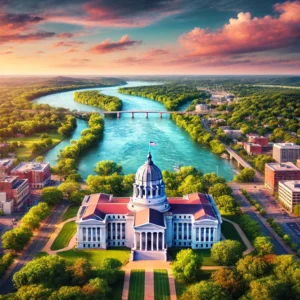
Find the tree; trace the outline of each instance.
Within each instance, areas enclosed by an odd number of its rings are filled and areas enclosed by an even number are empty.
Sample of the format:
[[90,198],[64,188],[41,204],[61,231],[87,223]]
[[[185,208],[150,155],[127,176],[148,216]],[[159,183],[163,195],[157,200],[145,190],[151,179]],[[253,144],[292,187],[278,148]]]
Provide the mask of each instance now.
[[39,156],[37,157],[36,158],[36,162],[41,163],[44,161],[44,157],[43,156]]
[[213,141],[209,141],[211,142],[209,143],[211,147],[213,152],[217,154],[222,154],[226,150],[224,145],[218,140],[211,140]]
[[214,262],[218,263],[220,265],[232,265],[234,264],[242,257],[243,253],[241,245],[238,241],[232,240],[225,240],[214,244],[211,249],[211,256]]
[[20,226],[21,227],[12,228],[14,229],[5,232],[2,236],[2,245],[4,249],[10,249],[16,252],[21,251],[29,241],[32,236],[32,232],[31,231],[28,227]]
[[114,173],[121,174],[122,172],[122,166],[113,161],[112,161],[105,160],[103,161],[98,162],[94,170],[98,175],[104,176],[108,176],[113,174]]
[[235,174],[234,181],[242,183],[243,182],[250,182],[254,181],[255,176],[255,172],[254,169],[250,168],[244,168],[240,173],[240,174],[236,175]]
[[109,294],[111,290],[106,280],[99,278],[94,278],[89,281],[89,283],[83,286],[82,290],[85,296],[90,300],[96,300],[100,299],[102,300],[106,300],[110,299],[109,296]]
[[80,205],[82,202],[86,193],[82,191],[75,191],[70,195],[69,199],[72,203],[72,204],[76,205]]
[[296,205],[295,205],[293,210],[294,214],[298,217],[300,217],[300,204]]
[[120,270],[122,266],[122,263],[117,259],[109,258],[105,258],[101,263],[99,268],[98,271],[98,276],[107,280],[109,284],[114,284],[119,278],[120,274]]
[[45,187],[47,188],[43,188],[41,195],[43,201],[50,205],[54,205],[62,202],[63,200],[63,193],[55,187]]
[[232,196],[226,195],[222,195],[224,196],[221,196],[216,199],[216,203],[226,212],[234,213],[237,209],[238,206],[236,202]]
[[281,282],[277,280],[275,276],[269,276],[267,277],[262,278],[250,282],[250,290],[248,295],[251,300],[255,300],[259,299],[264,300],[269,300],[284,299],[285,297]]
[[271,241],[270,237],[260,236],[262,237],[256,237],[254,241],[254,246],[258,255],[261,255],[272,254],[274,249],[273,250],[273,245],[271,242]]
[[57,189],[62,192],[62,193],[68,197],[70,197],[70,196],[73,192],[81,190],[80,189],[80,184],[76,182],[68,181],[69,182],[64,182],[59,185]]
[[214,282],[208,281],[202,281],[200,282],[195,284],[188,287],[187,289],[183,294],[180,299],[183,300],[225,300],[232,299],[222,290],[221,286]]
[[226,184],[221,183],[217,183],[215,184],[209,188],[209,194],[212,194],[215,199],[216,199],[221,196],[226,195],[231,195],[232,193],[232,189]]
[[238,299],[244,292],[246,288],[245,283],[240,274],[235,271],[237,270],[231,270],[223,268],[214,272],[211,276],[212,280],[218,284],[228,295],[232,295],[233,300],[234,299]]
[[25,285],[19,288],[16,294],[17,298],[21,300],[40,299],[48,299],[52,292],[52,290],[48,288],[45,288],[41,285],[34,284],[32,285]]
[[87,261],[89,260],[82,258],[78,258],[80,259],[76,259],[74,263],[69,267],[68,268],[72,275],[72,283],[75,285],[82,285],[86,283],[90,278],[92,274],[92,269],[91,264]]
[[255,168],[259,170],[262,173],[264,173],[265,168],[265,164],[268,163],[274,162],[273,161],[273,160],[272,156],[266,155],[259,155],[255,158],[254,162],[255,160]]
[[255,280],[266,275],[269,271],[270,270],[270,266],[268,262],[267,263],[263,256],[245,256],[245,257],[239,260],[236,266],[238,272],[242,275],[245,280],[249,282],[253,280]]
[[197,254],[192,251],[194,250],[190,249],[184,249],[177,253],[175,261],[172,264],[172,270],[174,278],[177,280],[186,281],[184,282],[192,281],[196,280],[199,276],[201,272],[201,268],[203,260],[203,258]]
[[84,299],[84,294],[79,286],[63,286],[58,289],[59,290],[54,291],[50,297],[47,299],[52,300],[80,300]]

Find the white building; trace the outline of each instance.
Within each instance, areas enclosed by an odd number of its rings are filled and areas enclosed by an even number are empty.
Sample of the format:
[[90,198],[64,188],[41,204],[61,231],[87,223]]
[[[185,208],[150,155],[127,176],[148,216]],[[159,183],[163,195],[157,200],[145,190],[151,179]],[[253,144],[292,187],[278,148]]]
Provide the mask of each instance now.
[[206,104],[197,104],[195,107],[195,111],[198,112],[208,111],[208,105]]
[[[166,248],[174,246],[183,247],[190,247],[194,249],[205,248],[211,248],[214,243],[220,241],[222,220],[212,195],[196,193],[187,195],[183,197],[167,198],[165,192],[165,186],[160,169],[153,163],[151,154],[149,152],[146,162],[138,169],[133,186],[133,196],[129,198],[121,197],[116,197],[102,193],[85,196],[82,205],[78,211],[77,220],[78,227],[77,234],[77,245],[78,249],[91,248],[106,248],[110,246],[126,246],[135,251],[135,257],[146,251],[151,251],[164,254]],[[163,254],[160,258],[165,259]]]
[[300,157],[300,146],[293,143],[274,143],[273,148],[273,159],[277,162],[281,163],[286,162],[291,162],[296,163],[297,159],[299,159]]
[[278,187],[278,195],[279,199],[282,203],[288,210],[292,212],[295,205],[300,205],[300,180],[291,180],[289,181],[280,181]]

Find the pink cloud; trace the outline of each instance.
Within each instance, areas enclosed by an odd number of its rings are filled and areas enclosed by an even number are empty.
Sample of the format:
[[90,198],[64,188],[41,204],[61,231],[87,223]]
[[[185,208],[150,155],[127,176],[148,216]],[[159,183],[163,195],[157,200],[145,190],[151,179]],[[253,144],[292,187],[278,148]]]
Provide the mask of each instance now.
[[130,46],[131,47],[138,45],[142,43],[142,41],[131,40],[128,35],[123,35],[120,40],[116,42],[113,42],[109,39],[104,40],[102,43],[96,45],[90,49],[90,52],[98,54],[108,53],[110,52],[127,50]]
[[153,49],[145,53],[145,56],[148,57],[158,57],[164,55],[169,54],[169,51],[168,51],[164,49]]
[[61,47],[72,47],[77,46],[85,43],[78,41],[59,41],[61,42],[57,42],[52,45],[52,47],[56,48]]
[[56,35],[58,36],[56,37],[63,39],[72,38],[73,36],[73,34],[72,33],[64,32]]
[[197,56],[222,55],[239,54],[286,48],[286,47],[294,45],[296,41],[300,38],[300,1],[291,2],[289,1],[282,4],[276,4],[274,7],[275,11],[279,13],[278,17],[267,16],[260,18],[254,17],[253,19],[249,12],[245,13],[242,12],[237,15],[237,18],[231,18],[228,23],[221,28],[214,31],[206,29],[196,28],[189,32],[180,36],[179,41],[182,46],[192,55]]
[[151,59],[143,58],[138,58],[130,56],[131,57],[127,57],[120,59],[116,60],[115,62],[119,64],[131,65],[134,64],[143,64],[147,63],[151,61]]

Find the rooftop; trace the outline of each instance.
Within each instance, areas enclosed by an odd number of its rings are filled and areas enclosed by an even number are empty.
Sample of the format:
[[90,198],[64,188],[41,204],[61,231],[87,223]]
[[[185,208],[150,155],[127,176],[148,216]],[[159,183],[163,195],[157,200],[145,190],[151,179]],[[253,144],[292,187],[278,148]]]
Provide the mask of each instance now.
[[300,145],[297,145],[293,143],[274,143],[273,146],[274,147],[281,149],[283,148],[288,149],[300,149]]
[[266,163],[266,167],[267,166],[271,169],[275,171],[300,171],[300,168],[295,165],[291,162],[288,162],[284,163]]
[[0,162],[0,167],[6,167],[12,164],[13,164],[13,159],[1,159]]
[[45,170],[45,168],[50,164],[48,163],[27,162],[21,162],[18,166],[13,169],[12,172],[27,172],[32,170],[35,171],[41,171]]
[[6,176],[1,178],[0,177],[0,182],[4,182],[11,183],[15,181],[15,180],[19,178],[16,176]]
[[153,224],[161,226],[161,227],[165,227],[164,220],[164,214],[156,210],[149,208],[147,208],[143,210],[136,213],[135,219],[134,226],[139,226],[150,223]]
[[289,181],[281,181],[280,180],[279,185],[283,185],[284,186],[291,191],[294,192],[300,193],[300,180],[293,180]]

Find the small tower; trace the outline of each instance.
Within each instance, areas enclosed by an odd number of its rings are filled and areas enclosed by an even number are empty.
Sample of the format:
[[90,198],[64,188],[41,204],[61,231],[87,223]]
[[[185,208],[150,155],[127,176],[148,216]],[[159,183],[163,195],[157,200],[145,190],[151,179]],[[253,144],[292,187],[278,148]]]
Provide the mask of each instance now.
[[128,204],[128,209],[134,212],[137,212],[147,208],[151,208],[161,212],[165,212],[169,210],[170,206],[165,193],[165,185],[162,176],[161,170],[153,163],[151,154],[149,151],[145,162],[138,170],[135,177],[135,182],[133,185],[133,195],[130,199],[130,201]]

